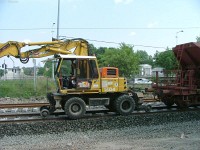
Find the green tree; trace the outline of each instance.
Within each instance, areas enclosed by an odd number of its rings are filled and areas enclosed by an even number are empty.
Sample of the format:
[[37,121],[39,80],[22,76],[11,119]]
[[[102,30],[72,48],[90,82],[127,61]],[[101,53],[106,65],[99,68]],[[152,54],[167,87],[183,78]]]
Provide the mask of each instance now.
[[44,67],[40,67],[38,70],[38,71],[37,75],[42,76],[44,75],[45,69]]
[[47,77],[51,77],[52,75],[52,62],[51,61],[47,61],[44,66],[44,71],[43,75]]
[[175,56],[174,55],[173,51],[171,49],[167,48],[166,51],[162,52],[158,52],[158,50],[154,56],[155,62],[154,62],[156,67],[162,67],[166,69],[167,70],[171,70],[177,68],[178,64]]
[[200,40],[200,36],[197,36],[196,39],[196,40],[199,44]]
[[97,49],[93,44],[89,44],[89,55],[94,55],[96,53]]
[[120,75],[123,75],[127,77],[131,77],[129,76],[136,73],[138,73],[139,69],[139,60],[136,54],[134,53],[133,48],[132,46],[129,46],[123,43],[120,46],[120,48],[107,48],[99,61],[100,62],[100,66],[108,66],[115,67],[119,68],[119,71]]
[[105,47],[100,47],[98,48],[94,47],[91,43],[90,45],[90,55],[94,55],[98,58],[97,59],[99,62],[100,64],[100,61],[107,48]]
[[52,75],[52,67],[50,68],[45,68],[44,75],[44,76],[49,77],[53,76]]
[[23,67],[22,70],[23,68],[24,74],[29,76],[33,75],[33,68],[27,68]]
[[146,64],[153,65],[153,58],[150,54],[149,56],[148,53],[146,51],[142,50],[137,50],[136,54],[137,54],[138,59],[139,57],[139,63],[142,64]]
[[44,67],[40,67],[38,70],[38,73],[37,74],[41,76],[52,77],[52,62],[51,61],[47,61],[47,63],[46,61]]

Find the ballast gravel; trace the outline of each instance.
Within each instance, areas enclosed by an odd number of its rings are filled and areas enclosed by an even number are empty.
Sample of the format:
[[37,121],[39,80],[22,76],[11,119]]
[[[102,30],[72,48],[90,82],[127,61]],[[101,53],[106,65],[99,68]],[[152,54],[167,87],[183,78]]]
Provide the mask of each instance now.
[[181,112],[157,114],[127,116],[119,116],[104,118],[102,117],[94,119],[93,118],[76,120],[56,121],[31,123],[9,124],[0,124],[0,150],[28,150],[26,149],[35,150],[41,150],[45,149],[52,150],[56,149],[71,150],[133,150],[159,150],[163,149],[184,150],[200,150],[200,113],[195,111],[189,112]]

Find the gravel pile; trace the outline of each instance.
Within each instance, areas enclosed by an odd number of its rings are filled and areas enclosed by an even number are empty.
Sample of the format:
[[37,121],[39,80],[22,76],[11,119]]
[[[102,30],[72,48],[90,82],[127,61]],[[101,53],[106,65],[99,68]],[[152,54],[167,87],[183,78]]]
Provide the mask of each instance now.
[[98,149],[102,150],[111,149],[192,149],[192,150],[200,148],[200,116],[199,112],[178,112],[174,113],[158,114],[127,116],[126,117],[120,116],[95,119],[86,119],[66,121],[48,122],[33,123],[13,124],[0,125],[0,149],[59,149]]

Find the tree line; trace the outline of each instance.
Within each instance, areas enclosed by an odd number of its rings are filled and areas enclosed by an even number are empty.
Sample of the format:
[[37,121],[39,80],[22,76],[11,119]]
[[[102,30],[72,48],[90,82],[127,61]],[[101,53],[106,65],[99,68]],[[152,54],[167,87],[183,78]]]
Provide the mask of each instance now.
[[[152,56],[148,54],[145,50],[135,50],[134,46],[123,43],[121,43],[119,47],[120,48],[106,47],[101,47],[97,48],[92,44],[89,45],[90,56],[91,55],[95,55],[97,58],[99,65],[99,67],[104,67],[106,66],[115,67],[119,68],[119,72],[121,76],[129,77],[132,75],[137,75],[139,72],[139,65],[142,64],[148,64],[152,66],[153,68],[157,67],[161,67],[167,70],[172,70],[177,68],[178,67],[178,63],[175,57],[173,52],[171,48],[166,48],[166,50],[162,52],[156,51],[156,53]],[[42,75],[46,76],[51,77],[52,73],[52,66],[51,62],[46,62],[43,68],[39,68],[38,75]],[[196,39],[197,42],[200,42],[200,36],[197,36]]]
[[[142,64],[148,64],[152,66],[153,67],[162,67],[166,69],[174,69],[177,65],[177,63],[173,53],[171,49],[167,48],[164,52],[160,52],[156,51],[156,55],[155,53],[154,56],[148,55],[148,53],[144,50],[135,50],[133,46],[123,43],[121,44],[120,44],[119,48],[107,47],[102,47],[96,48],[94,45],[90,44],[89,47],[89,51],[90,55],[94,55],[96,56],[98,61],[99,67],[107,67],[107,66],[120,68],[119,69],[119,74],[122,76],[129,77],[133,75],[135,75],[139,73],[139,65]],[[46,62],[44,66],[45,67],[39,68],[38,75],[41,75],[51,77],[52,75],[52,62]]]

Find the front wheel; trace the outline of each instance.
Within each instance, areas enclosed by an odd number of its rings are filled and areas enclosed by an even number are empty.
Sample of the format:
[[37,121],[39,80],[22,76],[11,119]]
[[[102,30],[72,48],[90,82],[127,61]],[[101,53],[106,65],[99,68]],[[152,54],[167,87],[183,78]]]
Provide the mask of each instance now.
[[132,113],[135,108],[135,102],[133,98],[127,95],[123,95],[119,96],[119,97],[115,99],[115,109],[118,114],[123,115],[127,115]]
[[70,119],[76,119],[80,118],[84,116],[86,112],[86,107],[85,103],[81,98],[77,97],[73,97],[66,101],[65,106],[64,105],[65,112]]

